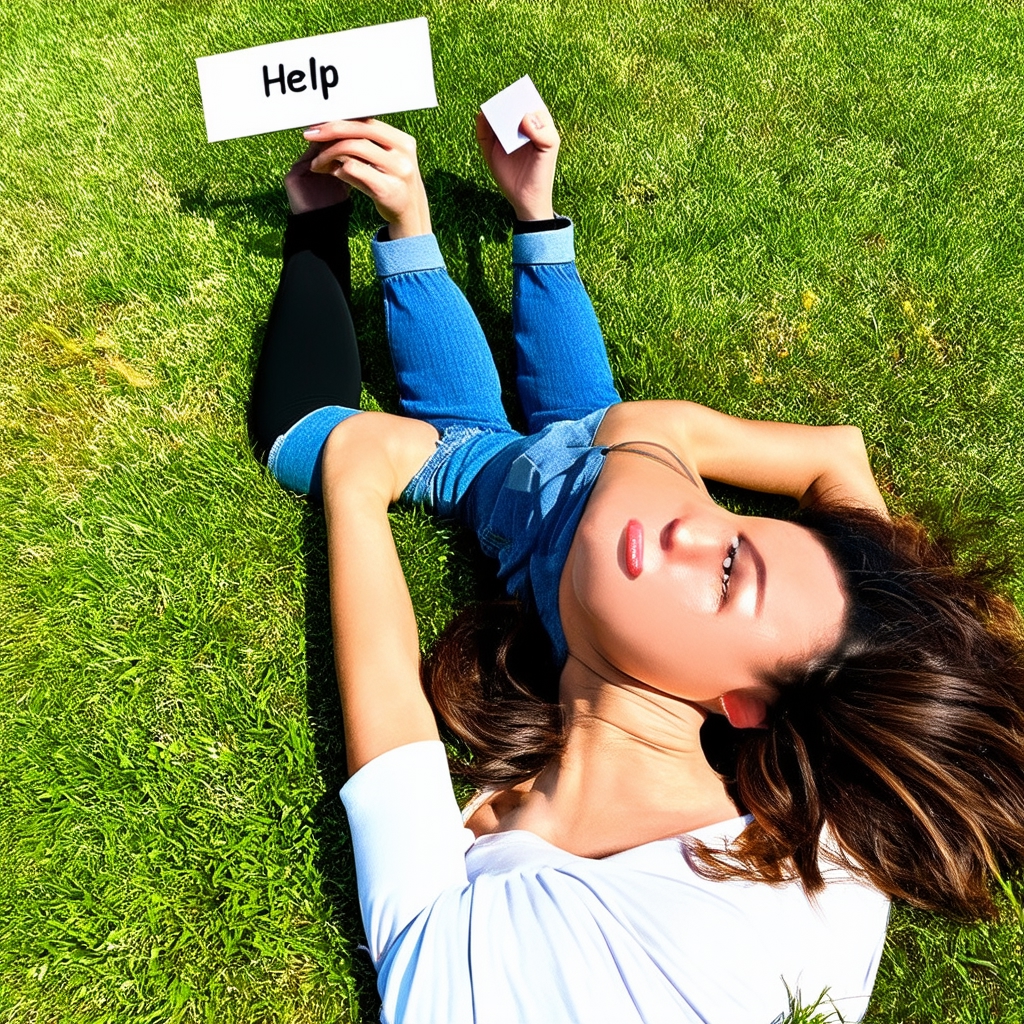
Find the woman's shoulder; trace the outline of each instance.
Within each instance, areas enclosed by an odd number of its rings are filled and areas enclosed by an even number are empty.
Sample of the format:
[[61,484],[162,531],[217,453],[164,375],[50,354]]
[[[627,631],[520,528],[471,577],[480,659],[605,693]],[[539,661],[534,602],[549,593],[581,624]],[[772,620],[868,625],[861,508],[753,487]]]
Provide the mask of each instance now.
[[687,461],[687,437],[683,425],[684,410],[690,403],[681,400],[664,399],[623,402],[609,408],[601,421],[595,436],[595,444],[606,446],[641,440],[660,443],[672,449],[682,460]]

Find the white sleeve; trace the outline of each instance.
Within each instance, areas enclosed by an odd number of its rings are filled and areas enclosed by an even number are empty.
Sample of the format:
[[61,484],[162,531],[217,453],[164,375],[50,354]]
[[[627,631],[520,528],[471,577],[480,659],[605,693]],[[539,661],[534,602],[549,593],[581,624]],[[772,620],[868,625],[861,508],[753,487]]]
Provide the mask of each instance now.
[[341,798],[347,812],[353,841],[360,907],[367,940],[374,963],[378,964],[389,948],[415,918],[432,905],[444,891],[468,885],[465,857],[474,835],[464,828],[451,783],[444,746],[440,741],[422,741],[395,748],[375,758],[355,773],[341,789]]

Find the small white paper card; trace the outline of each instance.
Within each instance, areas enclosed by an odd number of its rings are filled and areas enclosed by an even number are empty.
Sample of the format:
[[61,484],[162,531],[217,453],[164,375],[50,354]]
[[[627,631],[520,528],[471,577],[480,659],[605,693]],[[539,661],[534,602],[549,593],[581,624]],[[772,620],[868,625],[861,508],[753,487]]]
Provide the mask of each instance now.
[[419,18],[264,45],[196,59],[208,140],[212,142],[310,125],[329,120],[355,118],[437,106],[427,18]]
[[483,113],[506,153],[511,154],[530,140],[519,129],[525,114],[547,107],[531,79],[528,75],[521,78],[482,104],[481,109]]

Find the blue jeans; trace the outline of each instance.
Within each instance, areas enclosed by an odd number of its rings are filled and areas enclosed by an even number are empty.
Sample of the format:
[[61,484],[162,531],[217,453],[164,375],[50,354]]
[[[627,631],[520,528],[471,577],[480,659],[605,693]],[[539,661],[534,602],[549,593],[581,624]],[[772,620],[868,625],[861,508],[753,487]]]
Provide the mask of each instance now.
[[501,404],[499,379],[481,328],[466,299],[447,275],[433,235],[372,245],[383,286],[388,336],[404,413],[427,420],[443,432],[436,451],[408,485],[404,498],[460,520],[475,531],[485,552],[499,560],[499,573],[511,593],[535,605],[552,641],[557,661],[568,653],[558,613],[558,583],[585,502],[603,464],[604,452],[591,446],[606,407],[621,401],[613,385],[603,339],[591,304],[573,262],[572,224],[558,230],[513,236],[513,327],[517,353],[517,386],[529,433],[525,436],[512,430]]
[[[500,400],[500,382],[482,330],[464,295],[449,278],[434,235],[426,235],[384,242],[372,240],[373,257],[383,288],[388,339],[399,388],[402,413],[429,421],[441,431],[458,426],[504,433],[512,432]],[[613,385],[600,328],[573,261],[573,229],[571,224],[561,229],[513,236],[513,325],[518,359],[517,388],[530,435],[559,420],[577,419],[620,400]],[[359,410],[330,405],[307,415],[288,432],[304,435],[290,458],[278,458],[284,435],[271,447],[268,464],[275,477],[290,490],[309,492],[312,459],[335,424]]]
[[[482,330],[466,298],[449,277],[433,234],[387,242],[372,241],[374,259],[383,287],[387,333],[404,414],[426,420],[443,432],[468,427],[501,434],[514,434],[502,406],[497,372]],[[530,435],[557,421],[579,419],[620,400],[613,384],[600,327],[573,261],[573,229],[571,224],[558,230],[516,235],[513,240],[513,328],[517,352],[517,389]]]
[[[517,386],[529,433],[514,432],[502,407],[500,382],[486,339],[466,298],[449,277],[433,234],[371,244],[383,290],[387,333],[403,413],[429,422],[442,433],[436,451],[409,484],[402,498],[458,520],[475,531],[485,552],[499,560],[499,572],[511,593],[535,605],[551,637],[557,657],[564,657],[565,645],[557,610],[558,580],[583,507],[603,462],[603,451],[591,446],[606,407],[621,401],[612,382],[602,334],[573,260],[573,227],[513,236],[513,327],[517,353]],[[309,489],[309,452],[318,452],[334,424],[358,411],[331,405],[308,414],[288,432],[293,441],[273,448],[267,463],[279,481],[298,490]]]

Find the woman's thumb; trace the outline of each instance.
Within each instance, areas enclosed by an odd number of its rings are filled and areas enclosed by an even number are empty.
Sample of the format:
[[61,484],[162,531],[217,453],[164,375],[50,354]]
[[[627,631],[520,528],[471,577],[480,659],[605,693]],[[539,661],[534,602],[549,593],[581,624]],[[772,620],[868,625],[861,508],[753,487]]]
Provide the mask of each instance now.
[[521,123],[520,129],[539,150],[548,150],[558,146],[559,137],[549,113],[545,108],[526,114]]

